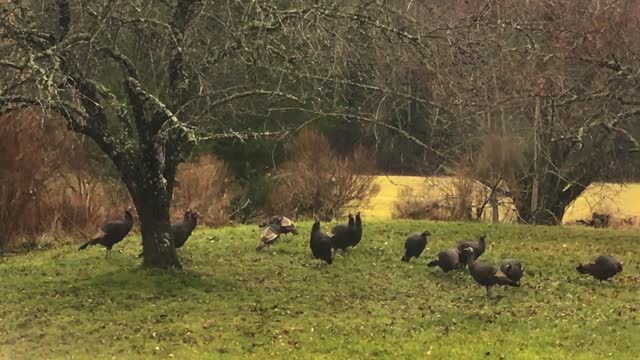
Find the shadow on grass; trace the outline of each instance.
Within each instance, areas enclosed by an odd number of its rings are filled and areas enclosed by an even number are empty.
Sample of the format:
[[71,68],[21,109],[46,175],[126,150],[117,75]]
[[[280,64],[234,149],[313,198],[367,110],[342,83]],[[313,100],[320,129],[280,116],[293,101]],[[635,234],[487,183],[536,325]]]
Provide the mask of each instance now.
[[135,268],[125,268],[96,274],[79,281],[77,285],[90,289],[97,289],[110,292],[127,293],[134,295],[158,293],[168,296],[183,296],[189,292],[204,293],[214,295],[227,293],[231,291],[237,291],[242,284],[230,278],[187,270],[178,271],[170,270],[147,269],[140,267]]

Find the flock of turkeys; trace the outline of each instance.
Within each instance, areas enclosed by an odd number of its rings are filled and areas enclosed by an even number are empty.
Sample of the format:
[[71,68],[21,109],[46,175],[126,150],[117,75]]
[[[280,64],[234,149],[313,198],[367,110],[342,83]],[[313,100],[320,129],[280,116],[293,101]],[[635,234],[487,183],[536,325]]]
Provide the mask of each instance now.
[[[478,261],[479,257],[486,252],[486,235],[481,235],[477,241],[461,241],[453,248],[441,251],[437,255],[427,266],[432,267],[439,267],[445,272],[467,268],[474,281],[485,288],[488,296],[492,287],[497,285],[518,287],[525,270],[523,265],[518,259],[505,259],[499,266]],[[310,246],[313,257],[321,260],[328,264],[332,264],[334,254],[340,251],[344,254],[348,248],[357,246],[362,241],[363,227],[360,211],[355,216],[348,214],[348,223],[335,226],[329,234],[322,232],[320,221],[315,217],[310,236]],[[132,207],[130,207],[125,210],[124,218],[106,223],[101,227],[102,235],[86,242],[77,250],[82,250],[93,245],[103,245],[107,250],[107,258],[111,256],[112,247],[126,237],[133,225]],[[274,244],[282,235],[299,233],[296,226],[289,218],[282,216],[274,216],[266,223],[261,225],[261,237],[256,248],[259,251]],[[611,256],[601,255],[592,263],[578,265],[576,269],[580,274],[588,274],[601,281],[609,279],[623,270],[623,262]],[[176,249],[183,246],[197,225],[200,214],[194,210],[188,209],[180,222],[171,225],[171,231]],[[413,258],[419,258],[427,246],[428,238],[431,234],[428,230],[421,233],[409,236],[405,241],[402,261],[408,262]],[[142,252],[139,257],[145,256]]]

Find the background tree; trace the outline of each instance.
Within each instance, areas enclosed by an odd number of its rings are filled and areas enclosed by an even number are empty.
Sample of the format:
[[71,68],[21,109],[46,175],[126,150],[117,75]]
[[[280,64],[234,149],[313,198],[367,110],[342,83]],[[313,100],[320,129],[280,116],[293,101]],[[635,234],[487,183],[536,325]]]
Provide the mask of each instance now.
[[442,25],[452,43],[442,47],[437,72],[445,75],[430,83],[437,101],[447,107],[458,118],[468,120],[470,133],[462,137],[466,152],[490,151],[493,155],[482,164],[475,164],[485,169],[476,173],[479,180],[491,188],[497,180],[501,182],[500,191],[514,200],[521,221],[529,223],[559,224],[565,210],[592,182],[605,179],[620,181],[628,177],[638,157],[627,155],[639,148],[635,138],[640,131],[633,121],[638,119],[638,78],[634,74],[638,64],[638,3],[633,1],[609,1],[561,2],[529,1],[524,5],[506,2],[469,3],[454,1],[436,10],[448,23]]

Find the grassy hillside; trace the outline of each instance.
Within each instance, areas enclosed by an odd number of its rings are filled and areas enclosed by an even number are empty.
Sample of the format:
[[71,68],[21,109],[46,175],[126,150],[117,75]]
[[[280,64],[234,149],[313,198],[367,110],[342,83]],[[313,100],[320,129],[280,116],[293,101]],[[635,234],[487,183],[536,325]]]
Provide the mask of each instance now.
[[[590,186],[568,209],[563,219],[563,223],[571,223],[577,220],[590,218],[593,211],[603,211],[621,218],[640,216],[640,184],[634,183],[619,185],[599,183]],[[376,182],[380,187],[380,192],[371,201],[367,215],[380,219],[387,219],[391,218],[394,204],[400,191],[406,188],[410,188],[419,191],[428,189],[428,194],[435,199],[442,197],[444,193],[452,191],[452,177],[431,177],[427,178],[414,176],[377,176]]]
[[[104,259],[104,251],[96,248],[77,253],[75,245],[0,260],[0,278],[3,290],[0,305],[0,359],[68,358],[121,359],[143,358],[210,359],[215,358],[360,359],[385,358],[528,359],[597,359],[601,358],[634,359],[640,342],[640,265],[634,261],[638,256],[638,236],[630,232],[587,229],[401,221],[372,223],[365,220],[365,234],[362,244],[344,257],[339,256],[332,266],[323,266],[311,259],[308,244],[309,223],[301,224],[301,235],[286,238],[269,252],[254,252],[258,227],[237,227],[198,231],[179,253],[187,270],[180,272],[145,271],[138,268],[139,239],[129,237],[109,261]],[[482,260],[495,262],[508,256],[523,259],[527,271],[521,288],[496,289],[491,299],[463,272],[446,274],[425,265],[437,249],[451,247],[457,240],[488,232],[490,247]],[[603,251],[625,260],[625,270],[610,282],[601,283],[576,273],[575,265]],[[399,261],[405,235],[426,228],[433,233],[426,258],[407,264]]]

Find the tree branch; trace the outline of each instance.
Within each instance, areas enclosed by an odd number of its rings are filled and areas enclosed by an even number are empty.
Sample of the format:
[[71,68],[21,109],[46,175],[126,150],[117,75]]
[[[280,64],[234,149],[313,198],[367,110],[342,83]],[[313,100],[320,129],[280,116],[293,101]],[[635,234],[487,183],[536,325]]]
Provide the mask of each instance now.
[[[158,111],[162,113],[165,117],[163,121],[163,126],[168,121],[172,123],[172,127],[180,128],[190,135],[184,140],[195,143],[197,141],[191,129],[187,128],[186,124],[182,123],[164,103],[154,96],[145,91],[137,80],[133,78],[129,78],[128,81],[130,87],[140,98],[149,103]],[[170,129],[165,129],[166,131]]]
[[128,77],[136,79],[139,79],[138,73],[136,67],[130,59],[120,52],[116,50],[109,47],[102,47],[98,49],[101,53],[102,52],[117,62],[125,74],[125,79]]
[[335,84],[339,84],[362,89],[390,95],[394,95],[402,98],[420,103],[429,105],[442,110],[448,111],[445,107],[434,102],[405,93],[384,88],[379,86],[361,83],[349,80],[315,75],[308,73],[297,73],[282,68],[265,66],[264,68],[273,71],[281,72],[301,78],[314,80],[325,81]]
[[304,103],[298,97],[278,91],[266,90],[256,89],[234,94],[218,100],[209,105],[210,109],[220,106],[237,99],[257,95],[262,95],[277,96],[301,103]]
[[559,136],[551,139],[552,142],[565,141],[572,141],[578,143],[582,148],[582,138],[588,133],[599,127],[601,127],[608,131],[614,131],[619,133],[629,142],[633,145],[629,152],[636,152],[640,151],[640,145],[635,137],[630,133],[628,131],[617,126],[620,121],[629,118],[640,115],[640,108],[634,108],[615,115],[608,119],[598,120],[593,120],[578,128],[576,132],[572,134]]
[[415,144],[437,155],[443,160],[451,160],[451,158],[446,154],[426,144],[408,132],[400,128],[384,122],[375,119],[360,115],[348,113],[328,112],[298,108],[280,108],[271,110],[297,110],[321,116],[328,117],[344,118],[357,121],[381,126],[389,129],[399,134]]
[[230,139],[232,138],[237,139],[243,143],[247,140],[265,137],[280,137],[285,136],[293,130],[273,131],[258,132],[246,131],[242,131],[228,130],[227,132],[221,133],[202,135],[198,136],[199,141],[204,141],[226,139]]

